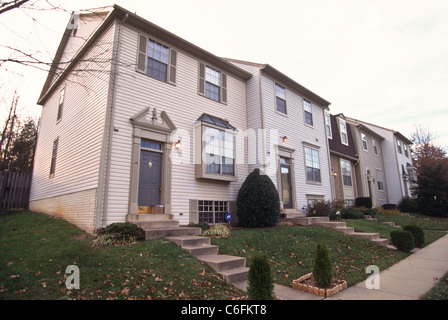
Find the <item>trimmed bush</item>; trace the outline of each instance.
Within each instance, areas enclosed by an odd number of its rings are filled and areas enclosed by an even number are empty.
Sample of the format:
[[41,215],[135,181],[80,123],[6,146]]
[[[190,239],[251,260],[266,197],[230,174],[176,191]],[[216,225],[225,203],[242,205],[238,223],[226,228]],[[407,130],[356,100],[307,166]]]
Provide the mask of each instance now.
[[323,242],[318,243],[316,251],[315,259],[312,274],[317,286],[321,288],[326,288],[330,286],[332,282],[333,272],[329,251],[324,240]]
[[273,290],[274,288],[273,277],[267,256],[265,254],[259,253],[260,254],[255,254],[252,258],[249,270],[248,279],[248,298],[251,300],[274,300]]
[[348,208],[341,212],[341,217],[344,219],[363,219],[365,218],[364,213],[363,213],[359,210],[355,208]]
[[120,239],[124,241],[127,241],[131,239],[138,240],[145,240],[145,233],[143,229],[135,224],[128,222],[124,222],[122,223],[113,223],[107,226],[104,230],[103,234],[111,234],[115,235],[115,238]]
[[417,247],[422,248],[424,245],[424,239],[425,237],[423,229],[418,226],[414,225],[407,225],[403,227],[403,228],[404,231],[408,231],[412,233],[414,237],[415,245]]
[[219,237],[228,237],[230,234],[230,232],[228,228],[224,225],[215,225],[210,228],[202,233],[202,236]]
[[419,209],[418,203],[415,200],[408,197],[404,197],[400,202],[398,205],[398,208],[403,212],[408,213],[413,212],[417,212]]
[[413,234],[411,232],[402,230],[391,231],[391,240],[393,245],[398,249],[402,251],[408,252],[415,248],[415,243]]
[[278,192],[275,186],[269,177],[264,174],[260,174],[260,169],[256,169],[251,173],[249,174],[239,190],[236,203],[237,207],[237,216],[240,225],[244,227],[268,227],[277,225],[280,219],[280,201]]
[[360,197],[355,199],[355,206],[358,207],[365,207],[371,209],[372,209],[372,199],[369,197]]

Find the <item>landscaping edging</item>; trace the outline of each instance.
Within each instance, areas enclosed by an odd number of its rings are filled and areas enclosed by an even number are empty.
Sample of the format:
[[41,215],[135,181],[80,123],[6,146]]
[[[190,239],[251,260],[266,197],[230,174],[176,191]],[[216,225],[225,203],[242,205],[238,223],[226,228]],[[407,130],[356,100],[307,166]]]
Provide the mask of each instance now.
[[336,294],[343,290],[347,288],[347,283],[344,279],[341,284],[337,284],[337,285],[331,288],[326,289],[320,288],[310,285],[303,284],[304,281],[312,277],[312,273],[310,273],[303,276],[298,279],[292,281],[292,286],[293,288],[301,291],[306,292],[326,298]]

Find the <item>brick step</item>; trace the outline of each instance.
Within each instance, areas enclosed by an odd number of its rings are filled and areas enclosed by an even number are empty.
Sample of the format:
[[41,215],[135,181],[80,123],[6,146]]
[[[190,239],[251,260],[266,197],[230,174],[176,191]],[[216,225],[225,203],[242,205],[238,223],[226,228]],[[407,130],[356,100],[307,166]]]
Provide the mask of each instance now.
[[150,240],[158,238],[164,238],[180,236],[195,235],[197,236],[201,234],[202,231],[201,228],[191,227],[177,227],[173,228],[165,228],[149,229],[145,229],[146,239],[146,240]]

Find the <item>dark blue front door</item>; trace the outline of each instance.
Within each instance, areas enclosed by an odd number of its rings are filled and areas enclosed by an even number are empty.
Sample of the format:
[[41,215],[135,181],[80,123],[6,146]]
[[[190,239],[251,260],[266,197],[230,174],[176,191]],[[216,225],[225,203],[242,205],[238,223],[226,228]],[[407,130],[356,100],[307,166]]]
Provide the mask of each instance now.
[[162,159],[162,155],[163,154],[149,151],[141,150],[140,163],[139,183],[138,206],[146,206],[161,205],[161,181]]

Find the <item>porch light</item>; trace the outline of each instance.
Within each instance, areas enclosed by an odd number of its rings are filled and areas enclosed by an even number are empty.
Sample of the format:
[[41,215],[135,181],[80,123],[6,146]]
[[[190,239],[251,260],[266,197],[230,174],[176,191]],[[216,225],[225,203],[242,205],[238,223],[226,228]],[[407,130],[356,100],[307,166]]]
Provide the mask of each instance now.
[[286,136],[283,136],[282,139],[282,140],[285,144],[288,140]]
[[180,149],[182,146],[181,140],[179,139],[174,145],[174,146],[176,149]]

